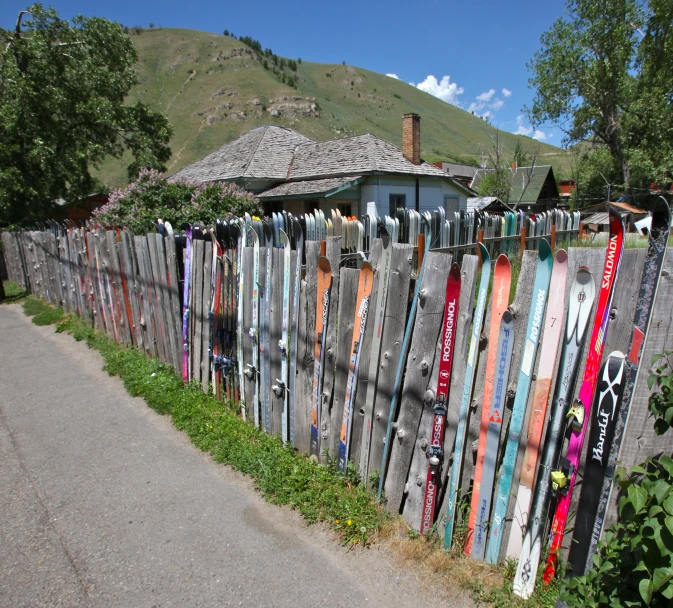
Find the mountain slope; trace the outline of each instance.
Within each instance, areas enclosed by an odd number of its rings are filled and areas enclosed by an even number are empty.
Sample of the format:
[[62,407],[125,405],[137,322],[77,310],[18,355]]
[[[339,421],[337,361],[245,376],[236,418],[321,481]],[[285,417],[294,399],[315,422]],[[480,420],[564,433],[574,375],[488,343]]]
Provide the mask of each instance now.
[[[313,139],[322,140],[370,132],[401,147],[401,118],[404,113],[413,112],[421,115],[421,152],[426,160],[480,160],[483,146],[489,146],[495,129],[484,121],[401,81],[363,69],[349,66],[302,62],[297,67],[296,87],[285,85],[274,71],[271,60],[265,61],[239,40],[210,33],[179,29],[156,29],[132,36],[139,54],[139,84],[131,91],[130,102],[138,99],[167,114],[176,131],[170,143],[174,154],[168,163],[168,173],[173,173],[250,129],[265,124],[288,126]],[[112,159],[105,162],[97,174],[108,186],[119,186],[126,182],[126,159],[119,161]],[[530,153],[539,145],[535,140],[500,131],[500,142],[506,153],[513,150],[518,139]],[[562,150],[546,144],[540,144],[540,162],[558,164]],[[284,74],[295,75],[288,67]]]

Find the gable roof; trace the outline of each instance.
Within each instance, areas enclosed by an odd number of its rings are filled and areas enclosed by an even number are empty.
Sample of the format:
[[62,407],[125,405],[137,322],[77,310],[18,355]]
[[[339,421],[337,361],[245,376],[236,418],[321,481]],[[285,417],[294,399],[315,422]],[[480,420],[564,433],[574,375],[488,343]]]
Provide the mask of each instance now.
[[[519,167],[515,170],[511,169],[505,169],[504,174],[510,184],[509,201],[510,204],[532,204],[540,202],[540,198],[544,188],[550,176],[553,183],[553,187],[556,192],[554,198],[558,198],[559,194],[555,182],[551,165],[540,165],[531,167]],[[470,187],[474,190],[478,190],[482,180],[487,174],[492,173],[495,169],[479,169],[476,173]]]
[[342,176],[344,177],[329,178],[313,180],[286,182],[262,192],[257,195],[260,200],[265,200],[273,198],[287,198],[294,197],[315,196],[319,195],[326,198],[343,190],[357,185],[365,179],[361,176]]
[[446,178],[447,174],[431,164],[423,162],[419,165],[412,164],[399,148],[371,134],[367,134],[322,142],[312,142],[297,147],[287,178],[291,180],[369,173],[392,173]]
[[250,178],[280,180],[286,179],[295,149],[301,144],[314,143],[312,140],[289,128],[268,125],[251,130],[183,169],[171,176],[170,181],[185,179],[206,182],[220,180],[233,180]]

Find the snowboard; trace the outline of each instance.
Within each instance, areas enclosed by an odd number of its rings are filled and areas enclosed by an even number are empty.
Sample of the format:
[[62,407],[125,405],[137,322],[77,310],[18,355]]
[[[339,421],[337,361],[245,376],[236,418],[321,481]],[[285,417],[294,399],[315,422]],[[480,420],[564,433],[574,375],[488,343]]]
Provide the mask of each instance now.
[[449,482],[444,547],[447,551],[451,548],[458,495],[459,478],[462,468],[463,452],[468,420],[469,408],[477,362],[477,354],[491,273],[491,262],[489,252],[483,244],[478,243],[482,264],[480,281],[476,307],[474,313],[472,331],[466,365],[464,386],[459,413],[459,418],[453,454],[453,459]]
[[455,343],[456,325],[458,316],[461,285],[461,275],[460,268],[457,263],[453,263],[447,279],[443,324],[442,331],[441,352],[439,366],[430,444],[426,454],[428,458],[428,469],[422,511],[420,533],[426,535],[432,528],[435,517],[439,480],[443,458],[443,449],[446,421],[446,417]]
[[610,209],[610,232],[597,307],[583,379],[580,389],[577,406],[583,414],[581,424],[579,419],[575,418],[575,422],[571,422],[571,431],[566,456],[569,474],[569,480],[565,494],[561,495],[557,503],[551,530],[551,541],[543,579],[545,583],[549,583],[555,575],[559,552],[562,543],[578,466],[588,422],[606,337],[611,311],[612,298],[622,256],[624,240],[624,222],[619,214]]
[[496,352],[497,379],[491,392],[490,404],[484,401],[483,407],[488,413],[488,422],[484,461],[480,487],[476,507],[476,523],[471,550],[471,556],[483,562],[486,544],[488,524],[492,503],[493,489],[496,471],[497,459],[499,452],[503,413],[505,404],[514,342],[514,321],[510,310],[505,310],[500,321]]
[[493,515],[491,521],[485,558],[488,563],[494,564],[498,561],[518,451],[521,431],[525,414],[536,355],[539,343],[539,337],[544,317],[548,295],[553,261],[551,248],[545,239],[541,239],[539,243],[538,258],[524,344],[524,349],[520,367],[504,453],[497,486],[493,500]]
[[496,366],[500,350],[496,348],[501,330],[500,320],[508,305],[511,285],[511,265],[507,256],[502,253],[496,260],[493,280],[491,304],[491,312],[487,359],[485,371],[485,382],[482,403],[482,412],[477,457],[475,468],[471,507],[469,517],[467,539],[464,550],[467,555],[471,554],[474,530],[480,496],[480,489],[488,430],[493,390],[496,372]]
[[546,517],[552,493],[552,484],[551,473],[557,464],[563,441],[563,424],[567,406],[571,401],[590,313],[595,299],[595,287],[593,278],[588,268],[581,266],[577,272],[570,290],[568,309],[557,383],[552,403],[551,416],[540,462],[531,510],[513,585],[513,593],[527,600],[533,592],[537,570],[541,555]]
[[321,441],[320,429],[321,423],[321,407],[322,379],[324,371],[325,343],[327,329],[330,295],[332,276],[329,260],[321,255],[318,260],[318,273],[316,307],[316,317],[314,347],[314,368],[313,381],[310,438],[310,455],[319,459],[320,455]]
[[350,441],[353,411],[353,404],[355,397],[357,385],[357,378],[360,360],[359,354],[369,308],[373,279],[373,270],[370,262],[363,262],[360,269],[358,291],[356,299],[356,304],[348,372],[341,428],[338,449],[337,470],[346,473],[350,449]]
[[516,495],[515,518],[520,525],[518,530],[513,522],[510,532],[506,553],[507,557],[518,559],[520,557],[532,499],[532,492],[540,451],[549,395],[555,368],[556,358],[562,327],[562,322],[565,306],[565,293],[568,265],[568,257],[565,250],[560,249],[556,255],[553,267],[543,336],[540,348],[541,352],[531,404],[532,409],[528,427],[528,439]]
[[[590,457],[585,468],[583,490],[579,504],[574,539],[580,526],[584,527],[584,519],[593,522],[591,533],[580,540],[578,536],[572,547],[575,551],[572,570],[578,574],[586,573],[593,563],[592,558],[601,535],[613,485],[613,478],[636,384],[639,376],[640,360],[649,329],[649,324],[657,293],[667,245],[671,218],[668,203],[661,197],[656,201],[653,213],[648,248],[641,280],[629,349],[626,357],[623,394],[611,416],[611,423],[606,430],[605,439],[599,431],[596,438],[593,430],[596,423],[592,424],[588,453]],[[575,556],[586,554],[582,571],[582,560]],[[584,547],[590,536],[590,543],[586,551]],[[603,468],[594,466],[600,462]],[[595,491],[601,485],[600,494]]]
[[402,382],[406,359],[411,339],[418,303],[421,283],[424,271],[424,263],[427,258],[427,254],[430,248],[431,239],[427,237],[421,264],[420,262],[413,298],[410,305],[400,355],[398,361],[394,383],[391,395],[391,400],[381,465],[377,497],[380,502],[381,500],[387,469],[393,418],[397,408],[397,401]]
[[377,272],[378,276],[378,288],[374,319],[375,325],[369,360],[367,389],[365,401],[360,460],[360,477],[366,482],[368,478],[369,457],[374,403],[379,366],[379,362],[384,324],[385,310],[388,292],[388,284],[393,246],[390,237],[382,235],[382,254],[378,264]]

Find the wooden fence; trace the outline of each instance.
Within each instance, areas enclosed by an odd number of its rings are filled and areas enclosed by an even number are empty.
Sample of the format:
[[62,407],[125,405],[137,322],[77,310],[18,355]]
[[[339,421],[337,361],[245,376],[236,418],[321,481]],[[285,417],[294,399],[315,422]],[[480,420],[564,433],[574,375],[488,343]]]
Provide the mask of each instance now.
[[[133,346],[183,372],[183,240],[159,234],[136,236],[125,230],[71,229],[1,234],[9,279],[65,310],[88,319],[117,342]],[[394,423],[385,488],[386,508],[401,513],[412,528],[419,529],[427,468],[444,298],[444,289],[454,253],[440,250],[428,254],[419,303]],[[238,305],[238,273],[243,271],[243,365],[251,364],[256,341],[247,337],[252,324],[253,248],[226,248],[215,264],[223,264],[222,293],[212,293],[213,245],[209,239],[192,241],[191,264],[188,377],[212,391],[211,355],[214,340],[218,340],[224,355],[235,360]],[[378,367],[369,471],[380,469],[397,365],[400,357],[409,301],[416,280],[413,244],[393,244],[380,361],[369,361],[376,321],[372,306],[364,331],[352,426],[351,460],[358,467],[370,364]],[[332,458],[336,457],[348,372],[359,270],[342,263],[342,236],[328,237],[322,247],[331,264],[332,278],[321,405],[321,445]],[[299,253],[306,263],[301,282],[296,339],[297,365],[294,394],[290,395],[295,449],[308,453],[313,383],[317,276],[321,242],[308,240],[302,252],[291,251],[292,268]],[[251,421],[253,408],[267,401],[270,417],[264,428],[275,435],[281,434],[283,401],[270,387],[281,374],[281,353],[277,347],[282,328],[283,250],[270,245],[271,251],[261,247],[258,293],[270,293],[269,314],[268,390],[255,405],[253,382],[235,372],[226,375],[215,389],[232,400],[241,392]],[[438,528],[442,533],[446,508],[444,491],[450,469],[464,379],[479,263],[477,256],[465,252],[461,262],[462,282],[442,470]],[[616,289],[605,353],[628,348],[645,248],[625,251]],[[622,462],[627,468],[653,454],[671,450],[670,440],[655,436],[647,408],[647,373],[640,373],[622,451]],[[647,368],[653,355],[673,346],[673,251],[668,251],[642,364]],[[481,339],[460,485],[463,495],[469,493],[473,480],[482,403],[489,330],[489,302]],[[516,341],[511,370],[519,369],[537,258],[535,251],[524,251],[510,309],[514,313]],[[589,267],[596,281],[602,271],[605,249],[570,247],[568,277],[573,277],[580,264]],[[527,515],[514,512],[511,500],[502,546],[504,553],[509,533],[522,533]],[[369,257],[376,273],[370,302],[376,302],[380,279],[381,239],[372,240]],[[505,438],[518,375],[511,372],[501,436]],[[221,298],[221,314],[213,320],[213,297]],[[267,259],[272,265],[270,291],[265,289]],[[527,440],[524,432],[520,441],[518,472]],[[580,370],[581,375],[588,346],[586,339]],[[580,496],[582,468],[575,497]],[[615,521],[615,505],[608,516]]]

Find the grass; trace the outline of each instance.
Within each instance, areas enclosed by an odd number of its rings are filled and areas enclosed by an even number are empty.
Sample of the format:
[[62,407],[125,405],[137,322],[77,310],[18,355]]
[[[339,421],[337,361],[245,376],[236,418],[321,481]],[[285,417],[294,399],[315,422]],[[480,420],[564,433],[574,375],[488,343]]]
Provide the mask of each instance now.
[[[512,562],[499,567],[476,562],[464,556],[461,549],[466,531],[459,524],[456,528],[454,548],[449,552],[443,551],[442,540],[436,531],[424,538],[409,528],[401,517],[387,513],[378,505],[374,493],[359,483],[353,468],[345,476],[337,473],[333,462],[321,465],[283,445],[277,438],[265,434],[240,418],[234,404],[220,401],[204,393],[198,383],[185,384],[172,368],[155,359],[148,359],[138,350],[117,344],[82,319],[66,314],[42,300],[23,294],[23,310],[43,325],[56,324],[56,331],[70,334],[75,340],[82,341],[102,355],[106,372],[122,380],[129,394],[144,398],[147,404],[158,413],[169,416],[177,429],[184,431],[198,448],[211,454],[214,460],[249,475],[269,502],[289,506],[301,513],[308,523],[321,523],[330,528],[341,543],[351,548],[377,543],[386,547],[405,568],[413,568],[420,576],[454,594],[459,587],[481,605],[503,608],[553,607],[558,595],[558,584],[537,589],[533,597],[525,603],[512,595],[511,586],[514,573]],[[469,507],[469,500],[461,501],[464,509]],[[6,291],[14,288],[5,282]]]

